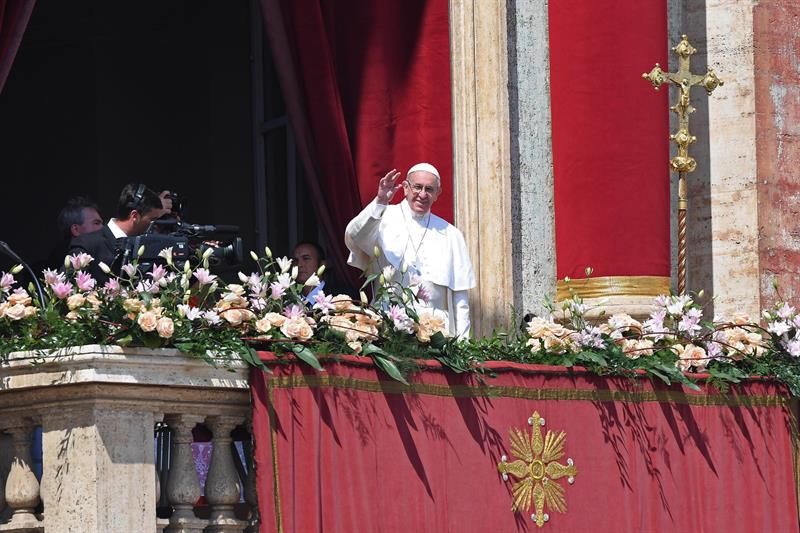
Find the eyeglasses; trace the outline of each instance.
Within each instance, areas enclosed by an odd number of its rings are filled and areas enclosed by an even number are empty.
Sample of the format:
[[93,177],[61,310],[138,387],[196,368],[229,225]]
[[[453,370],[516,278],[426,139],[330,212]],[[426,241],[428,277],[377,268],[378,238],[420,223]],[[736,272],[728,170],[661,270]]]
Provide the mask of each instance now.
[[407,180],[406,181],[415,194],[421,194],[424,190],[428,195],[432,195],[437,192],[437,188],[430,186],[424,186],[420,184],[414,184]]

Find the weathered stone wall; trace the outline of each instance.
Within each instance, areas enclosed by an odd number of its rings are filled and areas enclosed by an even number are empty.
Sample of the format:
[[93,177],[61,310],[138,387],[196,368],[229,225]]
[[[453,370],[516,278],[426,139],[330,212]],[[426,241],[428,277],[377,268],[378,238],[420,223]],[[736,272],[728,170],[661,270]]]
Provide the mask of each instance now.
[[[761,0],[754,10],[755,91],[758,165],[758,212],[761,306],[770,306],[778,297],[795,302],[800,295],[800,199],[800,3],[796,0]],[[778,282],[778,294],[773,287],[773,280]]]

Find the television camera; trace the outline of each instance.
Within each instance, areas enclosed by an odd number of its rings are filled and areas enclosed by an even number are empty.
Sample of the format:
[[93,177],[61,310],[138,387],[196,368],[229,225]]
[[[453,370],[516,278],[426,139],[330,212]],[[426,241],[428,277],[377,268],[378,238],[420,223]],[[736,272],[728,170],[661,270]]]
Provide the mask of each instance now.
[[181,269],[185,262],[199,263],[199,256],[211,249],[212,251],[208,257],[209,267],[215,269],[240,265],[243,261],[243,247],[238,227],[231,225],[204,225],[188,223],[176,218],[167,218],[153,221],[147,231],[140,236],[123,238],[115,264],[120,266],[130,262],[136,257],[139,250],[144,251],[138,258],[140,271],[147,272],[155,265],[165,263],[165,259],[159,256],[160,251],[171,247],[173,262]]

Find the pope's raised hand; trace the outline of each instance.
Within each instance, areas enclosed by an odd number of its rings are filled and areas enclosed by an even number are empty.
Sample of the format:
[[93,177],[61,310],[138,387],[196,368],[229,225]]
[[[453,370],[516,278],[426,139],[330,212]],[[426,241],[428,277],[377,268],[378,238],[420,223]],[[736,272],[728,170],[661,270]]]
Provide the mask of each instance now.
[[379,184],[377,196],[377,202],[380,204],[388,204],[394,196],[397,191],[401,188],[402,183],[396,183],[401,173],[395,169],[391,169],[384,177],[379,180]]

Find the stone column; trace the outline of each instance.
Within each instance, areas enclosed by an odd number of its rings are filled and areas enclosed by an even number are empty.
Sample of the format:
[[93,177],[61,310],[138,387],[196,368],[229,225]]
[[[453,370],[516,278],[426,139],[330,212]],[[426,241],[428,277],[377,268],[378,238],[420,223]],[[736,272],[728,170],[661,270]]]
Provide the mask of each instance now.
[[689,151],[697,160],[699,168],[688,176],[689,204],[687,235],[687,289],[691,291],[705,290],[706,316],[717,314],[729,317],[745,314],[756,320],[760,313],[759,290],[759,241],[760,237],[757,177],[756,102],[754,51],[754,0],[689,0],[681,7],[673,0],[669,8],[681,17],[681,24],[671,18],[673,46],[679,33],[685,33],[699,52],[692,57],[692,70],[701,74],[710,66],[726,82],[709,97],[699,88],[693,90],[692,104],[698,109],[691,117],[690,128],[698,140]]
[[44,522],[47,533],[73,532],[94,533],[120,531],[155,532],[155,500],[153,431],[154,421],[152,412],[143,412],[94,404],[49,411],[43,418],[43,461],[42,496],[45,506]]
[[13,454],[9,472],[6,480],[4,494],[6,503],[13,512],[10,522],[4,529],[9,529],[13,531],[28,532],[41,531],[41,524],[34,512],[40,501],[40,485],[31,469],[31,455],[30,450],[31,438],[35,423],[29,419],[20,419],[10,427],[6,428],[6,432],[11,435]]
[[166,490],[168,499],[174,510],[166,531],[173,533],[202,533],[207,521],[196,517],[193,510],[194,505],[201,495],[199,481],[195,467],[191,448],[192,438],[192,430],[194,426],[204,421],[205,416],[179,414],[166,416],[165,420],[172,431],[172,454]]
[[508,84],[508,63],[505,0],[450,0],[450,16],[454,167],[454,211],[456,224],[464,234],[476,274],[477,287],[469,294],[474,336],[489,333],[495,325],[505,324],[509,315],[509,307],[514,301],[512,253],[512,203]]
[[211,508],[211,515],[206,533],[242,532],[248,523],[236,518],[234,514],[234,505],[238,503],[243,488],[233,461],[231,446],[232,440],[230,436],[231,431],[243,421],[241,417],[219,416],[208,417],[207,423],[211,430],[213,447],[209,471],[205,486],[205,497]]
[[556,289],[556,263],[553,176],[548,23],[548,0],[511,0],[507,3],[508,15],[509,108],[510,112],[512,242],[514,306],[520,316],[528,312],[541,311],[545,297],[553,297]]

